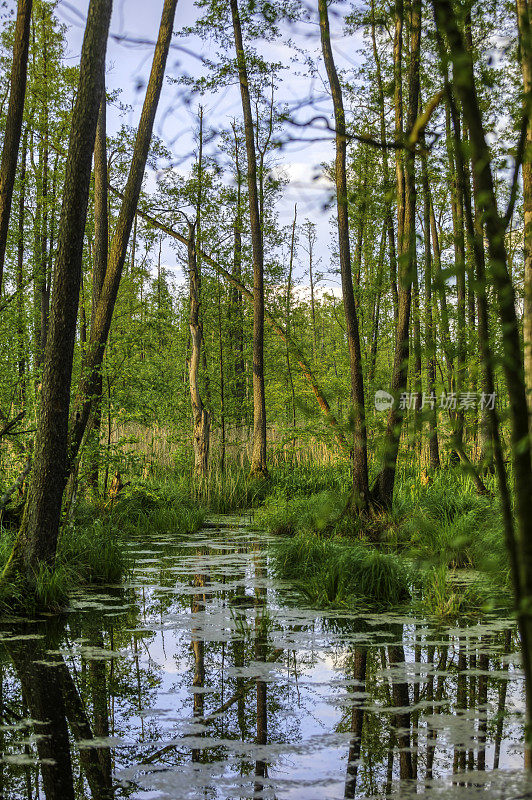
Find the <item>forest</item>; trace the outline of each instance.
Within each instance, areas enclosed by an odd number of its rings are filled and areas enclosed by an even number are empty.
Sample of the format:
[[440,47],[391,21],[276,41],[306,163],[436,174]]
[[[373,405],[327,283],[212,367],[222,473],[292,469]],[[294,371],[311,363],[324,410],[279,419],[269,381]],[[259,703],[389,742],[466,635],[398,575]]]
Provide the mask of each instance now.
[[148,798],[383,798],[418,795],[532,797],[532,11],[527,0],[128,0],[5,0],[0,7],[0,791],[1,800]]

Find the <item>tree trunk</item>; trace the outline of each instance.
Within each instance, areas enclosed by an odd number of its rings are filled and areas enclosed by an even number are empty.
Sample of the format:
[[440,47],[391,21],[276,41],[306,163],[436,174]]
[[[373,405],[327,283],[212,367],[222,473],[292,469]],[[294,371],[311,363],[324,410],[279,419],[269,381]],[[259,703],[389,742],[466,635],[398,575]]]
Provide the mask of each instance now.
[[20,181],[20,191],[18,209],[18,230],[17,253],[16,285],[17,297],[17,340],[18,374],[20,397],[20,406],[23,411],[26,405],[26,364],[25,335],[24,290],[24,232],[25,210],[26,184],[27,136],[27,128],[24,133],[21,158]]
[[194,226],[189,225],[188,265],[189,271],[190,307],[189,323],[190,327],[192,348],[189,366],[189,374],[190,392],[193,417],[193,440],[195,459],[195,470],[199,475],[206,476],[208,472],[210,433],[210,416],[202,401],[198,381],[203,336],[203,332],[200,314],[200,298],[201,286],[197,260]]
[[431,399],[435,395],[436,377],[436,350],[433,317],[432,282],[433,278],[430,219],[430,195],[427,156],[422,155],[422,177],[423,199],[425,277],[425,334],[427,395],[429,399],[429,407],[427,411],[429,430],[429,458],[431,469],[436,470],[440,468],[440,463],[437,424],[437,403]]
[[525,345],[524,361],[531,434],[532,434],[532,116],[530,112],[532,97],[532,50],[530,9],[528,0],[516,0],[517,15],[522,76],[525,96],[525,109],[528,109],[527,144],[522,166],[524,221],[524,338]]
[[[395,399],[388,418],[383,468],[378,476],[373,490],[372,499],[376,505],[390,508],[392,504],[397,460],[404,412],[399,401],[402,393],[406,392],[409,360],[409,331],[412,281],[415,267],[415,215],[416,197],[415,174],[415,157],[413,149],[409,148],[404,152],[404,168],[402,154],[397,150],[396,166],[397,186],[399,262],[398,267],[398,317],[391,391]],[[421,0],[413,0],[411,10],[411,33],[407,122],[408,132],[412,130],[416,121],[419,104],[419,75],[421,12]],[[402,137],[402,97],[401,84],[403,0],[396,0],[396,33],[394,45],[394,73],[396,77],[395,97],[396,117],[396,138]]]
[[[91,330],[93,325],[107,267],[109,227],[108,210],[108,177],[106,127],[106,97],[104,84],[104,90],[99,111],[94,154],[94,214],[95,218],[91,313]],[[99,494],[99,467],[100,463],[99,452],[101,421],[101,408],[103,389],[103,380],[100,368],[95,388],[93,401],[89,448],[90,465],[88,475],[88,482],[96,496]]]
[[91,165],[99,107],[103,89],[102,80],[112,0],[90,0],[81,58],[78,90],[73,111],[65,178],[49,330],[46,348],[42,386],[40,414],[36,436],[34,461],[28,492],[28,498],[21,527],[11,556],[4,572],[4,576],[14,569],[22,570],[29,582],[33,583],[42,564],[54,566],[62,500],[68,472],[67,436],[73,356],[78,308],[84,236],[91,174]]
[[264,307],[263,266],[263,232],[261,228],[257,180],[257,164],[254,135],[254,129],[250,98],[246,60],[243,43],[238,5],[237,0],[230,0],[244,123],[247,158],[247,173],[254,276],[253,375],[254,426],[251,474],[267,477],[266,446],[266,415],[264,373]]
[[[527,721],[529,731],[532,718],[532,616],[530,612],[530,599],[532,595],[532,465],[529,432],[529,420],[523,358],[520,339],[519,323],[516,315],[514,290],[508,270],[505,240],[505,221],[499,216],[491,166],[490,152],[487,143],[476,88],[472,59],[456,20],[449,0],[432,0],[437,28],[446,36],[454,69],[453,83],[461,103],[465,119],[469,130],[473,167],[476,179],[475,193],[485,224],[489,261],[489,277],[495,287],[502,335],[503,363],[510,406],[512,457],[515,492],[515,515],[518,535],[515,536],[504,465],[497,465],[507,543],[510,555],[521,639],[526,693]],[[482,292],[486,282],[480,282]]]
[[103,358],[108,337],[131,231],[138,204],[146,162],[150,146],[154,121],[164,77],[167,57],[173,30],[177,0],[165,0],[151,71],[132,156],[130,169],[116,226],[110,249],[104,281],[101,289],[99,302],[94,315],[89,344],[70,424],[70,457],[72,464],[76,457],[85,431],[92,405],[92,400],[97,389]]
[[9,224],[22,129],[26,87],[32,0],[19,0],[15,28],[9,102],[5,124],[4,138],[0,166],[0,294],[2,288],[3,274]]
[[353,482],[352,507],[366,512],[369,507],[369,494],[364,390],[358,320],[354,294],[350,250],[346,164],[346,131],[342,92],[333,57],[330,35],[327,0],[319,0],[319,13],[322,50],[333,100],[336,134],[336,150],[335,173],[337,204],[337,218],[342,290],[349,352],[351,379],[351,397],[354,413]]

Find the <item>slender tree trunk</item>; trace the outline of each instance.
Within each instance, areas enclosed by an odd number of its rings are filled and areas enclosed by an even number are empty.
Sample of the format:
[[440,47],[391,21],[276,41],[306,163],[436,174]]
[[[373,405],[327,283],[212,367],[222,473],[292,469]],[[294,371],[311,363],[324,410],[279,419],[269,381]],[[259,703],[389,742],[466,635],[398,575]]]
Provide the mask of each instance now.
[[[446,132],[448,161],[452,187],[451,191],[452,195],[451,201],[453,226],[454,254],[457,298],[456,305],[456,353],[455,388],[458,398],[465,387],[466,357],[466,300],[465,263],[464,211],[463,206],[464,186],[463,177],[456,165],[456,149],[461,146],[461,133],[459,127],[452,137],[450,119],[450,101],[448,92],[446,107]],[[458,446],[463,446],[464,424],[464,411],[458,402],[458,408],[454,415],[454,437]],[[447,78],[444,76],[447,87]],[[459,120],[455,122],[459,126]]]
[[[380,133],[381,141],[385,145],[387,140],[385,111],[384,88],[382,78],[380,58],[378,51],[376,39],[375,8],[375,1],[371,0],[371,33],[373,53],[375,62],[377,89],[379,108]],[[397,325],[398,313],[397,265],[396,259],[395,236],[391,206],[388,202],[385,212],[385,226],[388,233],[390,256],[390,278],[395,322]],[[390,178],[387,150],[383,148],[382,155],[382,160],[385,192],[390,192],[392,188]]]
[[[388,507],[392,506],[396,467],[404,410],[401,406],[400,397],[406,391],[409,359],[409,332],[412,283],[415,266],[415,215],[416,197],[415,174],[415,156],[412,148],[404,152],[404,168],[402,155],[398,150],[396,159],[399,257],[398,272],[398,317],[391,391],[395,399],[388,418],[383,468],[377,478],[372,497],[377,505]],[[411,7],[411,28],[410,61],[408,81],[408,107],[407,124],[408,132],[412,130],[416,121],[419,104],[419,72],[421,17],[421,0],[413,0]],[[402,98],[401,83],[403,0],[396,0],[396,32],[394,46],[396,129],[396,138],[402,138]]]
[[317,347],[316,312],[315,293],[315,282],[313,257],[314,251],[314,240],[313,236],[315,236],[313,229],[309,227],[308,230],[308,244],[309,266],[309,280],[310,284],[311,306],[312,336],[312,357],[315,358]]
[[[291,299],[292,287],[292,278],[295,244],[295,240],[297,213],[297,205],[294,206],[294,218],[292,227],[288,277],[286,303],[286,331],[288,338],[290,334]],[[286,351],[287,367],[290,387],[291,391],[291,423],[294,430],[296,426],[296,411],[295,392],[290,359],[290,350],[287,344]]]
[[225,469],[226,451],[226,434],[225,401],[225,381],[224,356],[222,318],[221,297],[221,286],[218,282],[217,290],[218,312],[218,328],[219,350],[219,365],[220,387],[220,422],[221,442],[220,471],[223,473]]
[[46,348],[42,387],[41,407],[35,443],[35,456],[28,492],[28,498],[21,527],[11,556],[4,572],[4,576],[15,570],[23,571],[30,583],[34,582],[41,564],[54,565],[63,493],[68,473],[67,437],[72,368],[81,275],[83,246],[97,117],[103,90],[102,77],[112,5],[112,0],[90,0],[81,58],[79,84],[73,112],[65,178],[49,332]]
[[22,149],[20,175],[20,191],[18,209],[18,230],[17,253],[16,285],[17,297],[17,344],[18,366],[18,376],[20,387],[20,408],[25,410],[26,402],[26,371],[25,326],[24,281],[24,253],[25,249],[24,236],[25,212],[26,182],[27,138],[27,128],[24,133]]
[[382,293],[383,272],[386,246],[386,228],[383,228],[379,250],[377,270],[377,281],[375,305],[373,320],[371,340],[371,344],[368,373],[368,386],[372,386],[375,376],[378,347],[378,341],[380,318],[380,308]]
[[72,464],[77,455],[91,411],[94,394],[98,386],[99,377],[127,251],[131,230],[136,212],[152,135],[154,121],[164,77],[168,52],[173,31],[177,0],[164,0],[161,22],[143,107],[137,131],[130,169],[110,249],[105,276],[91,329],[91,335],[81,379],[79,384],[70,425],[70,457]]
[[247,159],[247,173],[254,275],[253,376],[254,426],[251,474],[267,477],[266,444],[266,414],[264,372],[264,283],[263,232],[261,228],[258,189],[257,161],[255,148],[254,129],[250,97],[246,59],[243,43],[238,5],[238,0],[230,0],[243,114]]
[[336,134],[336,150],[335,173],[337,205],[337,219],[342,289],[350,363],[351,381],[351,397],[354,413],[353,482],[352,507],[366,512],[369,507],[369,494],[364,389],[358,319],[354,295],[350,250],[346,164],[346,127],[341,86],[335,66],[330,36],[327,0],[319,0],[319,13],[322,50],[333,100]]
[[430,465],[433,470],[440,469],[440,462],[437,423],[437,406],[435,390],[436,384],[436,354],[435,335],[433,319],[433,310],[432,287],[433,274],[431,240],[431,209],[427,157],[422,155],[422,171],[424,238],[425,275],[425,334],[426,356],[426,375],[428,403],[427,413],[429,430],[429,455]]
[[27,70],[32,4],[32,0],[19,0],[15,28],[9,102],[5,124],[4,137],[0,167],[0,292],[1,294],[9,224],[18,158],[19,148],[22,132],[24,106],[26,91]]
[[[95,219],[91,311],[91,331],[93,326],[107,267],[109,234],[108,201],[108,175],[106,129],[106,95],[105,84],[99,112],[94,154],[94,213]],[[88,479],[93,492],[97,496],[99,492],[99,470],[100,464],[99,451],[102,410],[103,381],[101,367],[95,382],[89,448],[90,465]]]
[[193,439],[195,459],[195,469],[198,474],[206,476],[208,472],[210,433],[210,416],[202,401],[198,383],[203,334],[200,311],[200,301],[201,285],[197,261],[194,226],[189,225],[189,235],[188,258],[190,298],[190,311],[189,322],[192,348],[189,366],[189,374],[190,392],[193,417]]
[[[243,301],[241,292],[236,285],[231,285],[229,296],[229,320],[232,339],[233,365],[233,396],[235,404],[237,421],[242,424],[245,418],[243,405],[245,400],[244,328]],[[235,217],[233,225],[234,234],[233,241],[233,274],[236,281],[240,282],[242,278],[242,187],[243,181],[239,156],[239,144],[236,126],[233,126],[235,145],[235,161],[237,196]]]

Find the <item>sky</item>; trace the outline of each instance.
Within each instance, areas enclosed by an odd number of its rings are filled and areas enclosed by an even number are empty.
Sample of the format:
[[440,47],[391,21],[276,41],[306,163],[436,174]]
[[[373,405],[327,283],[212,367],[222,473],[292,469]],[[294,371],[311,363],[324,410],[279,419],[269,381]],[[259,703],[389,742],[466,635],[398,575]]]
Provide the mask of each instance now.
[[[114,0],[107,57],[107,91],[120,90],[120,103],[132,106],[125,116],[116,102],[108,106],[108,133],[113,134],[124,122],[135,127],[139,117],[162,9],[162,0]],[[298,220],[311,219],[318,227],[317,255],[321,272],[328,272],[331,265],[331,211],[323,208],[331,198],[331,186],[325,178],[316,179],[320,174],[320,164],[331,161],[335,150],[329,134],[313,136],[310,143],[293,142],[281,151],[282,168],[290,180],[278,208],[281,224],[288,225],[293,217],[295,202],[298,206]],[[194,149],[193,132],[196,124],[195,115],[200,98],[194,97],[189,108],[183,103],[181,87],[170,84],[170,78],[188,73],[196,75],[201,68],[200,54],[215,55],[212,49],[196,40],[175,37],[167,66],[167,77],[161,98],[154,131],[163,141],[173,155],[176,170],[187,171]],[[296,103],[311,92],[321,98],[320,113],[332,114],[331,102],[326,91],[323,75],[319,75],[311,82],[307,75],[298,76],[296,67],[291,66],[282,79],[278,98],[279,102]],[[78,63],[89,0],[59,0],[56,13],[67,26],[68,58],[69,63]],[[206,109],[207,123],[214,128],[227,128],[232,118],[241,118],[240,94],[235,86],[200,99]],[[322,63],[317,22],[297,24],[290,32],[296,45],[303,46],[317,64]],[[338,66],[347,66],[346,52],[355,52],[355,42],[344,40],[340,24],[332,16],[333,45],[337,51]],[[273,44],[259,43],[259,50],[268,59],[289,64],[295,53],[284,41]],[[197,12],[192,0],[179,0],[176,18],[176,30],[193,23]],[[163,260],[180,283],[184,278],[171,245],[167,242],[163,251]],[[304,285],[307,258],[302,249],[298,254],[299,279]],[[337,277],[332,273],[324,283],[332,288],[340,286]],[[316,108],[299,111],[299,119],[314,115]],[[307,135],[295,127],[290,132],[295,139]],[[215,138],[210,146],[211,153],[215,154],[217,145]],[[155,176],[150,176],[151,185],[155,185]]]

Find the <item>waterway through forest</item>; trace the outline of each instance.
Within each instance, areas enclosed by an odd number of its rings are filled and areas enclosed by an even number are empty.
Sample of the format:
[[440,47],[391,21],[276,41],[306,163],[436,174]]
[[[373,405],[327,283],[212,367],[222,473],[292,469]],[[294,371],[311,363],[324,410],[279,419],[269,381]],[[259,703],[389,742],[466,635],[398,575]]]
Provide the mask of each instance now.
[[5,800],[67,800],[123,798],[154,800],[273,798],[280,800],[330,800],[347,797],[381,798],[424,794],[431,797],[532,797],[532,787],[524,773],[523,730],[524,689],[514,620],[495,615],[444,625],[414,615],[408,607],[384,613],[312,608],[274,575],[270,536],[254,529],[250,515],[212,519],[195,535],[157,534],[130,544],[134,567],[124,584],[76,593],[67,612],[38,619],[4,618],[0,624],[0,799]]

